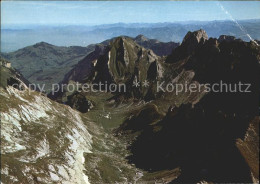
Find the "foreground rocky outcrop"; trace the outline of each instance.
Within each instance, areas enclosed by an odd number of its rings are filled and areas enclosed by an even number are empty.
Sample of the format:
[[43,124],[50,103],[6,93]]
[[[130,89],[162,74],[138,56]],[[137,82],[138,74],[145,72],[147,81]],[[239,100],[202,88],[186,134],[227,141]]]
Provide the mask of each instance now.
[[[56,103],[37,92],[31,91],[19,76],[15,72],[15,70],[1,66],[1,74],[5,76],[9,75],[9,78],[2,78],[1,79],[6,86],[1,85],[0,89],[1,133],[1,183],[10,183],[88,183],[88,176],[84,175],[85,165],[84,153],[91,153],[92,136],[89,133],[86,126],[82,121],[80,113],[67,106]],[[22,84],[23,88],[17,89],[8,84],[10,78]]]
[[2,88],[7,88],[7,86],[12,86],[17,89],[21,90],[27,88],[28,84],[29,86],[29,81],[22,76],[17,70],[12,67],[6,66],[6,64],[8,61],[2,58],[0,58],[1,65],[0,66],[1,67],[0,70],[1,74],[0,85]]

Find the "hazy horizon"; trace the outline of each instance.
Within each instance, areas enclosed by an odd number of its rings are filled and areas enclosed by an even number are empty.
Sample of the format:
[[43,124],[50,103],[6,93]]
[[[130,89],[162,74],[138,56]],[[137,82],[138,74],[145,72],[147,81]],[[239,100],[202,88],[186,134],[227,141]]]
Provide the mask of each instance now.
[[166,23],[127,23],[107,24],[90,26],[78,25],[33,25],[19,26],[17,25],[1,28],[1,52],[9,52],[44,41],[53,45],[60,46],[86,46],[90,44],[98,43],[111,38],[123,35],[132,37],[136,37],[137,35],[141,34],[151,39],[156,39],[163,42],[167,42],[172,41],[177,42],[181,42],[183,38],[188,31],[194,31],[200,29],[204,29],[208,33],[209,37],[214,37],[216,38],[223,34],[228,35],[235,36],[244,40],[247,41],[253,38],[259,40],[260,38],[258,33],[260,28],[260,19],[253,19],[255,20],[232,21],[233,20],[219,21],[190,21]]
[[[13,24],[6,24],[2,26],[1,25],[1,29],[20,29],[42,27],[63,27],[70,26],[89,27],[93,27],[104,26],[109,25],[109,26],[122,24],[123,25],[141,25],[145,26],[145,25],[171,24],[185,24],[190,23],[188,24],[199,23],[218,22],[226,22],[230,21],[231,22],[235,22],[232,20],[228,19],[224,19],[222,20],[211,20],[205,21],[193,20],[181,21],[163,22],[155,22],[151,23],[145,22],[139,22],[127,23],[121,22],[102,24],[42,24],[44,23],[36,24],[21,24],[17,23]],[[235,20],[239,22],[254,21],[260,21],[260,18],[256,18],[258,19],[245,19]],[[17,26],[19,27],[14,27]]]
[[191,1],[123,1],[93,1],[45,1],[1,1],[1,25],[22,24],[33,25],[94,25],[124,23],[155,23],[172,22],[195,21],[233,20],[237,20],[260,19],[260,14],[258,13],[260,9],[260,2],[256,1],[249,1],[245,2],[239,1],[226,1],[222,2],[216,1],[197,2]]
[[181,42],[186,33],[198,29],[205,29],[208,33],[210,37],[217,37],[222,34],[233,35],[248,41],[249,34],[254,39],[259,39],[257,32],[259,32],[260,8],[260,2],[252,1],[248,2],[236,1],[226,1],[222,2],[216,1],[206,1],[200,2],[196,1],[93,1],[1,1],[1,52],[10,52],[42,41],[59,46],[70,46],[74,45],[81,46],[98,43],[105,40],[122,35],[133,37],[142,34],[151,39],[157,39],[164,42],[174,41],[175,42]]

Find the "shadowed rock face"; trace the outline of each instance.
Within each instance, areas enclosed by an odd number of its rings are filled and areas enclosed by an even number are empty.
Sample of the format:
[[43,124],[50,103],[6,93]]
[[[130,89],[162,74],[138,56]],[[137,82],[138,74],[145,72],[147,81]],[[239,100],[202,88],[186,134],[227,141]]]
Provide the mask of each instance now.
[[[154,121],[142,120],[142,124],[147,123],[146,127],[142,129],[140,134],[130,147],[130,149],[133,155],[129,157],[130,162],[135,163],[137,166],[146,170],[155,171],[180,167],[183,172],[176,182],[197,182],[203,180],[215,182],[251,182],[250,172],[248,167],[235,145],[235,139],[242,136],[247,127],[250,118],[235,118],[228,114],[224,114],[223,112],[217,113],[211,110],[204,109],[203,103],[199,103],[193,108],[189,105],[184,105],[178,108],[171,108],[165,117],[160,121],[155,124],[150,123]],[[143,118],[140,114],[137,119],[142,119]]]
[[[211,84],[218,83],[222,82],[228,84],[236,84],[240,83],[246,84],[251,87],[247,90],[252,92],[248,93],[216,93],[210,94],[214,100],[214,104],[219,108],[223,108],[227,111],[235,112],[238,114],[256,114],[257,112],[258,103],[256,99],[258,99],[259,91],[259,87],[260,79],[255,77],[259,75],[260,71],[259,66],[260,52],[260,48],[255,43],[251,42],[241,42],[237,41],[227,42],[223,42],[219,43],[216,39],[211,38],[207,41],[197,49],[196,48],[190,56],[184,56],[189,58],[184,65],[185,70],[193,70],[195,73],[194,79],[203,84],[207,83]],[[229,87],[230,91],[238,90],[238,87]],[[219,99],[223,99],[225,103],[221,104]],[[243,86],[243,90],[245,90],[246,86],[247,85]],[[242,105],[233,105],[238,103]]]
[[200,43],[204,43],[207,39],[208,41],[208,36],[206,32],[204,31],[206,30],[201,30],[193,32],[188,32],[184,38],[182,44],[185,44],[190,45],[191,49],[195,49],[193,48],[192,47],[192,46]]
[[[116,131],[119,135],[128,137],[133,135],[137,136],[132,142],[129,148],[133,154],[128,158],[130,162],[136,164],[136,166],[149,171],[156,171],[180,167],[181,171],[181,176],[174,182],[198,182],[202,180],[214,182],[252,182],[250,171],[254,174],[258,168],[257,161],[258,149],[253,145],[258,145],[256,129],[252,127],[248,131],[248,138],[243,141],[235,142],[238,138],[242,139],[247,129],[249,122],[254,118],[255,114],[249,114],[246,110],[251,106],[244,106],[245,113],[235,113],[237,104],[233,104],[233,109],[228,110],[222,107],[215,106],[216,102],[215,97],[208,94],[199,102],[193,106],[189,104],[178,107],[170,107],[166,115],[161,115],[157,107],[148,107],[133,115],[132,118],[124,122],[120,128]],[[223,98],[218,98],[218,103],[230,106],[229,102]],[[255,120],[255,125],[259,124],[259,120]],[[237,149],[236,144],[240,147],[240,151]],[[249,143],[249,139],[255,141]],[[254,175],[257,181],[257,175]],[[247,149],[246,145],[250,145]]]
[[184,38],[180,46],[178,47],[167,57],[166,62],[172,63],[176,62],[181,59],[182,59],[186,58],[184,57],[190,55],[195,50],[206,42],[207,39],[208,41],[208,36],[206,32],[203,30],[197,30],[199,31],[192,32],[188,32]]
[[219,42],[226,41],[228,42],[233,41],[236,39],[234,36],[222,35],[218,38],[218,40]]
[[[174,182],[198,182],[202,180],[216,182],[252,182],[252,180],[250,172],[255,173],[258,168],[252,161],[257,159],[256,157],[258,150],[253,146],[257,144],[256,138],[257,133],[249,134],[250,138],[255,140],[248,149],[245,148],[246,138],[244,143],[240,140],[238,144],[240,151],[236,148],[236,139],[243,139],[250,122],[258,115],[259,77],[259,68],[260,48],[253,42],[246,43],[235,40],[225,41],[220,42],[216,39],[212,38],[208,39],[204,31],[200,30],[193,33],[188,33],[180,46],[176,48],[166,61],[171,66],[178,67],[183,70],[194,71],[195,75],[191,80],[196,80],[200,83],[206,83],[213,84],[221,81],[234,84],[240,82],[250,84],[250,93],[236,93],[232,92],[216,93],[210,92],[200,99],[190,99],[188,104],[183,103],[189,96],[181,94],[171,101],[172,105],[176,103],[176,99],[182,98],[183,100],[179,105],[170,107],[166,115],[158,120],[157,116],[148,116],[153,119],[148,118],[144,110],[134,114],[130,120],[125,121],[120,128],[116,130],[118,135],[131,136],[135,135],[137,139],[133,139],[129,147],[133,155],[129,156],[129,161],[146,170],[155,171],[180,167],[182,171],[180,177]],[[160,113],[155,109],[160,109],[161,104],[157,107],[150,109],[156,114]],[[159,104],[159,99],[155,99],[154,104]],[[255,131],[248,128],[250,132]],[[132,126],[136,124],[141,126]],[[256,174],[253,177],[258,178]]]
[[77,92],[75,92],[75,93],[67,97],[67,101],[66,104],[73,108],[74,109],[75,109],[83,113],[85,113],[89,111],[93,106],[90,101],[87,100],[85,96]]

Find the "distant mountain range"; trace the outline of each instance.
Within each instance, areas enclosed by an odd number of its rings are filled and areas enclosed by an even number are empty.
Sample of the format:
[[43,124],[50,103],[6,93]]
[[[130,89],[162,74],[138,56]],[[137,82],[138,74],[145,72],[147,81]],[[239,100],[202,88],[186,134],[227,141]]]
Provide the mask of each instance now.
[[86,46],[90,44],[102,42],[104,40],[123,35],[133,37],[135,37],[142,34],[152,39],[157,39],[164,42],[174,41],[175,42],[181,42],[187,32],[202,29],[206,30],[210,37],[218,37],[221,35],[230,35],[248,41],[249,39],[248,34],[254,39],[260,39],[258,32],[260,29],[260,20],[256,19],[257,20],[246,20],[234,22],[235,21],[208,21],[204,22],[198,21],[181,22],[173,23],[160,23],[126,24],[122,23],[93,26],[74,26],[70,25],[66,26],[31,26],[23,27],[15,26],[3,28],[1,30],[1,48],[2,52],[9,52],[43,41],[47,42],[54,45],[63,46],[70,46],[75,45],[82,46]]

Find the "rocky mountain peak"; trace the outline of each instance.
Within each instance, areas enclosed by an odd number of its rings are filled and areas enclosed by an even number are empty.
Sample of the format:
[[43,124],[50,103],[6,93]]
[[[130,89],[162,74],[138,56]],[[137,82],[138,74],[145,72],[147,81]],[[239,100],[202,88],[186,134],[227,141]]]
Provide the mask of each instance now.
[[[100,57],[97,62],[97,69],[101,71],[98,72],[101,75],[100,78],[105,79],[111,78],[103,75],[106,73],[110,75],[116,81],[123,81],[125,82],[131,79],[137,73],[134,71],[139,71],[139,67],[145,68],[149,67],[150,63],[158,59],[158,57],[150,50],[144,48],[139,45],[133,40],[131,38],[123,37],[117,37],[110,45],[110,49],[103,55],[106,57]],[[103,63],[107,63],[107,65],[101,64]],[[108,66],[105,69],[104,66]],[[103,68],[102,70],[99,69]]]
[[183,43],[193,44],[197,44],[202,42],[203,44],[207,39],[208,41],[208,36],[205,30],[200,29],[200,30],[192,32],[189,31],[184,38],[182,43],[185,44]]
[[234,41],[236,38],[234,36],[222,35],[218,38],[218,39],[219,42],[226,41],[230,42],[228,41]]
[[36,43],[36,44],[32,46],[36,48],[39,47],[54,46],[46,42],[41,41],[43,42]]
[[201,30],[199,30],[192,32],[189,31],[184,38],[181,45],[174,50],[173,50],[172,54],[171,54],[167,57],[166,62],[175,62],[179,60],[183,59],[189,55],[197,49],[198,47],[199,46],[203,44],[208,40],[208,36],[205,30],[199,29]]
[[141,34],[137,36],[137,38],[136,36],[134,40],[138,42],[143,41],[141,42],[146,41],[150,40],[143,35]]

